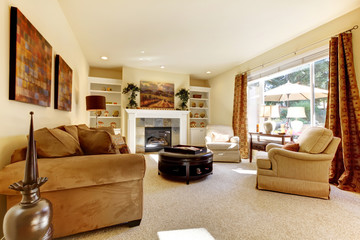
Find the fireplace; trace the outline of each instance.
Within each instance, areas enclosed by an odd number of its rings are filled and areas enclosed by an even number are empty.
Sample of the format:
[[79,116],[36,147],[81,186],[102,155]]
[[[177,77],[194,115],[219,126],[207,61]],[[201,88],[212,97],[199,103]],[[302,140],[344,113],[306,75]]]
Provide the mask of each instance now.
[[171,127],[145,127],[145,145],[144,143],[145,148],[145,152],[155,152],[159,151],[165,147],[167,146],[171,146],[171,135],[172,131]]
[[[172,132],[171,137],[171,144],[174,145],[180,144],[187,145],[187,139],[188,117],[189,111],[169,110],[136,109],[125,109],[128,115],[127,122],[127,135],[126,135],[129,149],[131,153],[140,152],[145,152],[145,145],[144,147],[145,139],[145,127],[171,127]],[[162,125],[160,120],[157,119],[162,119]],[[171,119],[171,123],[169,123],[169,119]]]

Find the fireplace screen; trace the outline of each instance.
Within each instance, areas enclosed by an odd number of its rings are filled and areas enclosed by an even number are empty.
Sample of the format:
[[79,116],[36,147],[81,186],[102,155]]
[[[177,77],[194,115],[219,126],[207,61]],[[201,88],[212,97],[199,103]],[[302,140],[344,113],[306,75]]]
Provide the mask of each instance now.
[[171,146],[171,131],[172,131],[171,127],[145,127],[145,152],[156,152],[161,150],[162,149],[167,146]]

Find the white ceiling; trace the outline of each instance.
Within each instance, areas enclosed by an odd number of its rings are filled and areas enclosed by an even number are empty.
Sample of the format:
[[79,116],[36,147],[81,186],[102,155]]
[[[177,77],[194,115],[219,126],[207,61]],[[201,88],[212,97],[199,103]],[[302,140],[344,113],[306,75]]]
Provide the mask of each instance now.
[[[242,63],[317,27],[354,9],[360,7],[360,0],[58,0],[74,32],[91,67],[113,68],[125,66],[137,68],[178,73],[190,74],[192,78],[203,79],[209,79]],[[106,61],[99,58],[104,55],[110,58]],[[205,72],[212,71],[211,75]],[[161,69],[162,64],[165,68]]]

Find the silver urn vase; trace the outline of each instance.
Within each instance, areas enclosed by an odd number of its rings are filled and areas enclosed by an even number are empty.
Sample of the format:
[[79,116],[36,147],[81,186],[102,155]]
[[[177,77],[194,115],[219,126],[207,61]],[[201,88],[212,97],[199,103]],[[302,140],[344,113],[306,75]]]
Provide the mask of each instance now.
[[3,227],[4,236],[6,240],[29,240],[52,239],[53,231],[51,221],[52,223],[52,206],[49,200],[40,198],[40,186],[44,184],[47,180],[46,176],[38,178],[37,156],[33,132],[33,112],[30,112],[31,116],[29,139],[26,157],[25,175],[23,180],[10,185],[9,188],[18,191],[22,194],[22,201],[8,210],[4,218]]

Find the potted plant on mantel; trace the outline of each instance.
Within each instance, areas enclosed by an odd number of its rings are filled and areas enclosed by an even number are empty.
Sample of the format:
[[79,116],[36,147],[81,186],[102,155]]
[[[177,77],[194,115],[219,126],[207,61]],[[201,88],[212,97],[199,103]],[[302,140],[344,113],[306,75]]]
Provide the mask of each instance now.
[[180,109],[183,110],[189,110],[187,109],[187,105],[190,95],[190,91],[188,89],[182,88],[174,95],[178,97],[179,97],[181,101],[180,105]]
[[122,92],[123,94],[127,94],[127,93],[131,92],[131,93],[128,99],[129,101],[129,102],[126,107],[132,109],[138,108],[137,107],[137,102],[135,101],[137,94],[138,93],[135,93],[140,91],[140,89],[137,85],[132,83],[128,83],[126,88],[124,88]]

